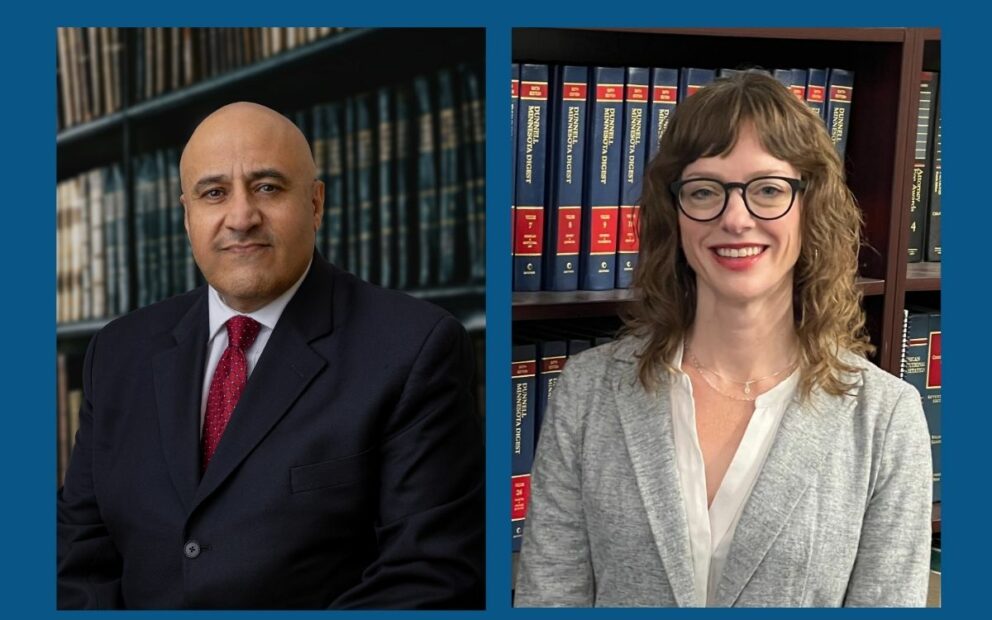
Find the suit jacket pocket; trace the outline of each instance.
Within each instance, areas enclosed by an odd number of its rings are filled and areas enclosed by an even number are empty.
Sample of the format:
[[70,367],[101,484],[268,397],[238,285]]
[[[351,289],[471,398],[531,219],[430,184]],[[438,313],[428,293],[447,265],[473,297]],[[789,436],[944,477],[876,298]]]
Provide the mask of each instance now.
[[368,452],[360,454],[307,465],[297,466],[290,469],[291,487],[291,493],[297,493],[347,485],[358,482],[366,476],[368,471]]

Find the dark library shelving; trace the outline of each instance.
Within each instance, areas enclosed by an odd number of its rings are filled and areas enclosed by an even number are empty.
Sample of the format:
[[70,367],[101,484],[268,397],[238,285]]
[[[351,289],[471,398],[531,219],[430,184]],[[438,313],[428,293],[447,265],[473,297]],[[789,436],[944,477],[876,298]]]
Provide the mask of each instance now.
[[[485,37],[483,29],[447,28],[352,29],[335,31],[322,38],[148,99],[137,94],[137,60],[133,60],[140,29],[121,28],[122,51],[116,58],[122,102],[119,111],[60,130],[56,136],[58,182],[71,179],[92,169],[120,164],[124,187],[123,196],[129,269],[127,284],[131,310],[138,308],[137,250],[135,240],[137,166],[132,162],[141,154],[178,147],[202,119],[223,104],[243,100],[256,102],[288,114],[332,102],[338,102],[383,88],[412,86],[416,78],[424,77],[432,83],[441,69],[454,71],[463,66],[485,83]],[[403,292],[446,308],[470,331],[476,348],[478,413],[484,417],[484,394],[485,284],[477,273],[445,285],[420,286]],[[78,391],[81,385],[81,360],[91,337],[115,317],[107,316],[56,324],[56,346],[60,391]],[[65,410],[61,392],[59,410]],[[416,203],[409,203],[408,209],[417,209]],[[410,116],[411,125],[419,121]]]
[[[747,66],[842,67],[856,73],[846,164],[847,180],[864,214],[864,244],[859,259],[860,281],[870,336],[877,349],[873,360],[886,371],[899,375],[903,333],[903,311],[907,303],[919,303],[939,308],[941,283],[939,263],[906,264],[912,168],[921,70],[940,71],[940,30],[931,28],[782,28],[674,29],[670,28],[596,29],[519,28],[512,32],[513,61],[558,64],[630,66],[699,67]],[[513,293],[513,322],[614,316],[634,298],[630,291]],[[934,532],[940,532],[940,502],[936,502],[933,513]]]

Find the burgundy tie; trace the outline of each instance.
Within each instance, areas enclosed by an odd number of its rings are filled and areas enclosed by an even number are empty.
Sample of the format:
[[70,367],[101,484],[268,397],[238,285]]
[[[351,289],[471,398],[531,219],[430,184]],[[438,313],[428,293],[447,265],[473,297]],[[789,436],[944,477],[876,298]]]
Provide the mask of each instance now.
[[206,470],[247,381],[248,367],[245,352],[252,344],[260,331],[260,324],[250,317],[238,315],[228,320],[226,324],[229,342],[216,367],[208,393],[202,438],[202,471]]

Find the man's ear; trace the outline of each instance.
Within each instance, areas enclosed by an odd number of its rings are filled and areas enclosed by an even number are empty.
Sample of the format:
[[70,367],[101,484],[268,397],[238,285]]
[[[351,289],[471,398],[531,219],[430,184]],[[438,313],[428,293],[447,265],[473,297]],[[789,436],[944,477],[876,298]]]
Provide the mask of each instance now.
[[324,181],[319,180],[315,180],[313,186],[311,202],[312,201],[314,217],[314,230],[318,231],[321,224],[324,209],[325,187]]

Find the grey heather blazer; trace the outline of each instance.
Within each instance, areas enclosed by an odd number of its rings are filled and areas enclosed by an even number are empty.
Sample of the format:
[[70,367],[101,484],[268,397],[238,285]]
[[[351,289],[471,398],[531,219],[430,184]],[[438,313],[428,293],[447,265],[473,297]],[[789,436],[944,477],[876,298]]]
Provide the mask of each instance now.
[[[919,395],[911,386],[863,360],[852,358],[860,369],[850,394],[837,397],[815,390],[805,402],[790,404],[738,524],[716,597],[718,606],[924,606],[928,581],[931,523],[931,460],[928,433]],[[516,589],[516,606],[693,606],[696,601],[687,520],[676,464],[667,377],[657,393],[647,393],[636,378],[636,354],[641,342],[629,338],[587,351],[567,362],[540,434]]]

